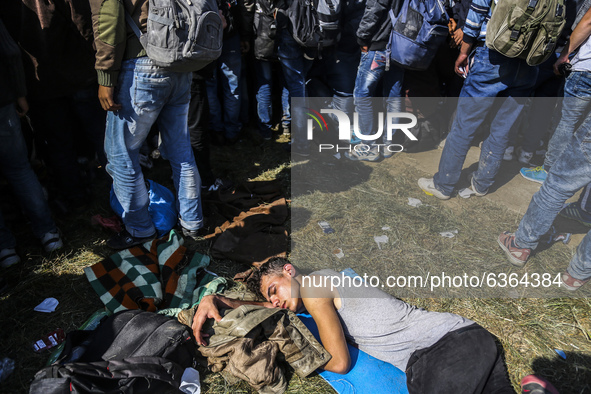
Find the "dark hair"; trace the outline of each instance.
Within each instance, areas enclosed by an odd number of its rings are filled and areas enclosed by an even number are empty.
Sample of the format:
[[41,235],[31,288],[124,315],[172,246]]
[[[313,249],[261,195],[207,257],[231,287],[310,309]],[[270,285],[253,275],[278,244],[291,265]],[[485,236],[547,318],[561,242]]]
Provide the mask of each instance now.
[[264,275],[276,275],[278,276],[282,274],[283,268],[286,264],[290,264],[288,260],[284,258],[276,257],[270,259],[253,272],[246,284],[248,289],[249,290],[254,293],[260,298],[265,299],[265,298],[260,289],[261,285],[261,280]]

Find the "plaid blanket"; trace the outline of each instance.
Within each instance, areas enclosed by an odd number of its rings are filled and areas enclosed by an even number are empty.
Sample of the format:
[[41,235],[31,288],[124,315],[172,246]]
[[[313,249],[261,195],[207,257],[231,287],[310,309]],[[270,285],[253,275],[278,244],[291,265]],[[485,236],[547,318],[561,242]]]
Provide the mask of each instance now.
[[189,308],[200,300],[205,295],[221,291],[225,287],[226,281],[205,269],[210,261],[210,257],[196,253],[187,255],[183,238],[173,230],[167,236],[117,253],[91,266],[84,269],[87,279],[106,307],[113,313],[127,309],[139,309],[155,312],[161,309],[180,309]]

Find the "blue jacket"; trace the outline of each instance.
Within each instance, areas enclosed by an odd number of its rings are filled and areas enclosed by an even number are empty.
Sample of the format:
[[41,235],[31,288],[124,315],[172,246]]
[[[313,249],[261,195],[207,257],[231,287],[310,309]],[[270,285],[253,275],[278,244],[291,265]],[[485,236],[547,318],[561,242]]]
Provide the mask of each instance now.
[[[463,41],[469,44],[473,44],[478,41],[484,41],[486,36],[486,27],[491,15],[491,8],[492,0],[472,0],[465,23],[463,27]],[[495,5],[497,1],[495,0]]]

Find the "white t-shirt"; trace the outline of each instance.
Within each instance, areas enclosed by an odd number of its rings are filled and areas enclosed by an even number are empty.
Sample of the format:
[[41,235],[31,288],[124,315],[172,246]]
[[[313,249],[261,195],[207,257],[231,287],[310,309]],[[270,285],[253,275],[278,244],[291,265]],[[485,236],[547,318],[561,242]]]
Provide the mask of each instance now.
[[582,71],[591,72],[591,39],[587,38],[587,40],[580,46],[578,51],[571,61],[573,71]]

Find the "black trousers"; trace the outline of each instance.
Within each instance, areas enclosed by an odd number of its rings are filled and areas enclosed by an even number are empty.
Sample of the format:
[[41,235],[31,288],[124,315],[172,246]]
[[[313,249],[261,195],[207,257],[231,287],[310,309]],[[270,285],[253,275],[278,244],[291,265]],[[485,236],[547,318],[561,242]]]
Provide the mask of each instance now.
[[191,86],[191,98],[189,106],[188,119],[188,129],[195,160],[202,182],[202,187],[209,187],[214,183],[215,179],[211,168],[210,161],[209,108],[205,83],[209,71],[207,67],[206,69],[193,73],[193,78]]
[[447,334],[432,346],[414,352],[409,360],[406,371],[409,394],[427,394],[494,393],[515,393],[510,383],[505,365],[493,335],[476,323]]

